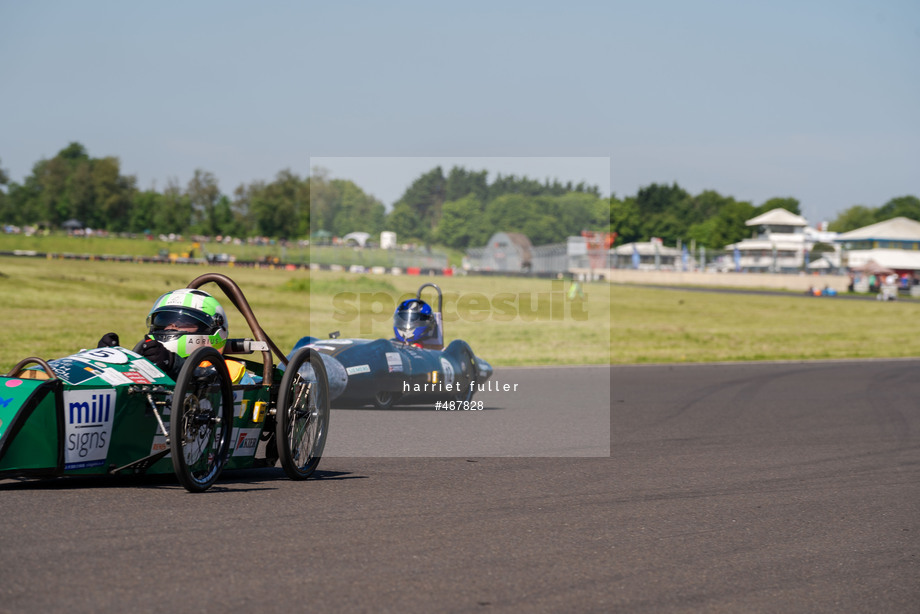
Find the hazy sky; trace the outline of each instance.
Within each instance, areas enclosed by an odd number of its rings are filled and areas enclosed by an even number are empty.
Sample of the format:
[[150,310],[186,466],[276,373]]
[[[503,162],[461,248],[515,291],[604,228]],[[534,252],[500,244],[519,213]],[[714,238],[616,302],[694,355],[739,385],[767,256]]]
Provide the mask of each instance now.
[[305,175],[318,163],[334,177],[350,178],[389,205],[422,170],[460,158],[470,169],[592,183],[623,197],[650,183],[676,182],[693,194],[707,188],[758,204],[773,196],[796,196],[810,222],[833,218],[852,204],[879,206],[895,195],[920,194],[920,4],[915,0],[559,2],[237,2],[201,0],[193,2],[42,1],[0,0],[0,166],[20,183],[39,159],[49,158],[72,141],[80,141],[93,157],[118,156],[124,173],[137,175],[139,187],[162,189],[171,177],[184,185],[197,167],[215,173],[225,194],[241,183],[271,179],[283,168]]

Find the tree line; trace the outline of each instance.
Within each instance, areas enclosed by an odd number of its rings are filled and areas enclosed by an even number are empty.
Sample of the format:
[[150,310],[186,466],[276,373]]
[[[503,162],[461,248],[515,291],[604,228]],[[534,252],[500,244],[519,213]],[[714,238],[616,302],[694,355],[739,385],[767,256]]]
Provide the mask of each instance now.
[[[171,179],[162,191],[138,189],[135,176],[121,174],[118,157],[92,158],[83,145],[74,141],[49,160],[40,160],[21,184],[13,181],[0,167],[0,224],[60,226],[72,218],[91,228],[115,232],[302,239],[317,233],[340,237],[357,230],[376,236],[383,230],[395,231],[400,241],[442,245],[459,249],[484,245],[495,231],[519,232],[528,236],[535,245],[560,242],[587,229],[616,231],[618,244],[658,237],[671,246],[679,240],[717,249],[751,235],[745,221],[778,206],[800,215],[800,202],[792,197],[775,197],[757,205],[708,190],[694,196],[676,184],[652,184],[627,197],[602,196],[596,186],[498,174],[490,183],[487,170],[475,171],[456,166],[445,173],[439,165],[415,179],[391,209],[350,180],[329,178],[324,170],[315,168],[311,177],[302,177],[285,169],[272,180],[239,185],[229,196],[222,192],[213,173],[198,169],[185,186]],[[878,208],[856,205],[842,212],[829,228],[842,232],[900,215],[920,221],[920,199],[903,195]]]
[[305,237],[309,230],[310,181],[287,170],[279,172],[272,182],[259,181],[237,187],[231,198],[221,192],[214,174],[198,169],[184,187],[171,179],[162,191],[138,189],[135,176],[121,174],[119,160],[114,157],[92,158],[82,144],[73,142],[50,159],[38,161],[22,183],[10,182],[6,172],[0,178],[7,189],[0,192],[0,223],[16,225],[44,225],[50,228],[60,228],[66,221],[76,220],[88,228],[117,232],[192,235],[267,236],[285,238]]
[[70,220],[77,220],[86,227],[113,232],[251,237],[262,236],[286,239],[305,239],[315,232],[340,237],[357,230],[377,235],[384,230],[396,231],[399,240],[462,248],[483,245],[496,229],[526,233],[536,244],[559,241],[586,228],[605,229],[607,225],[607,200],[602,198],[597,187],[499,175],[492,183],[487,180],[487,171],[471,171],[457,167],[445,174],[439,166],[415,179],[391,211],[349,179],[331,179],[323,169],[315,169],[311,177],[302,178],[289,170],[280,171],[273,180],[239,185],[230,196],[223,194],[213,173],[198,169],[185,186],[171,179],[162,191],[138,189],[135,176],[122,174],[116,157],[92,158],[83,145],[74,141],[50,159],[38,161],[22,183],[10,182],[8,175],[0,170],[0,219],[0,224],[41,225],[57,229]]
[[[610,229],[618,233],[617,244],[648,240],[651,236],[661,238],[666,245],[675,245],[679,241],[686,243],[692,242],[713,249],[719,249],[751,236],[751,229],[745,225],[745,221],[779,207],[801,216],[800,202],[794,197],[773,197],[758,205],[745,201],[741,201],[708,189],[694,196],[676,184],[672,184],[653,184],[639,189],[636,195],[620,199],[614,196],[610,197]],[[827,226],[829,230],[842,233],[895,217],[901,216],[920,221],[920,198],[908,195],[894,198],[879,207],[853,206],[845,210]]]
[[438,166],[414,181],[395,204],[387,218],[388,229],[396,232],[398,236],[413,238],[426,243],[435,243],[455,248],[484,246],[491,235],[498,231],[520,232],[528,236],[534,245],[560,242],[570,235],[577,235],[583,230],[606,230],[609,224],[608,201],[601,196],[597,186],[564,184],[557,180],[540,182],[529,178],[500,174],[489,184],[487,171],[473,171],[454,166],[447,174]]

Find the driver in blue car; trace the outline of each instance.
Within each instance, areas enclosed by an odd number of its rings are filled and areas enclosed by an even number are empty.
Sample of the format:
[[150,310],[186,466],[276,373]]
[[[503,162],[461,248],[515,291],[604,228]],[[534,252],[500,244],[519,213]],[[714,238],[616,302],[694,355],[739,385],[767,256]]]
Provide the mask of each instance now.
[[394,315],[394,331],[396,340],[400,341],[414,347],[423,348],[422,342],[431,335],[434,325],[434,316],[431,308],[425,301],[418,299],[408,299],[399,304]]
[[[222,353],[229,336],[228,318],[220,303],[208,293],[197,289],[180,289],[163,294],[157,299],[147,317],[148,336],[134,349],[140,354],[162,370],[173,379],[177,379],[185,360],[195,350],[201,347],[210,346]],[[243,363],[229,359],[226,363],[233,383],[255,383],[252,374],[248,373]],[[112,347],[120,344],[118,335],[111,331],[101,338],[96,347]]]

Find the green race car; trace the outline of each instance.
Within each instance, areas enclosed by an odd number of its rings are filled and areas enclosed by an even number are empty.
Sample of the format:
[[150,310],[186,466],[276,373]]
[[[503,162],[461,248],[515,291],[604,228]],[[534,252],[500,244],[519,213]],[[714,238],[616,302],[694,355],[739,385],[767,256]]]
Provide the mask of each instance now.
[[[101,347],[54,360],[27,357],[0,379],[0,477],[49,477],[105,474],[174,472],[187,491],[202,492],[214,484],[222,470],[272,466],[279,460],[288,477],[299,480],[309,478],[320,461],[327,435],[329,419],[329,386],[323,362],[315,349],[303,348],[286,357],[260,327],[239,287],[226,276],[210,273],[196,278],[187,287],[195,289],[208,282],[216,283],[246,319],[253,337],[228,340],[223,353],[211,347],[198,348],[187,358],[175,380],[135,351],[120,347]],[[243,368],[257,375],[244,384],[232,384],[231,368]],[[261,352],[261,362],[246,357]]]

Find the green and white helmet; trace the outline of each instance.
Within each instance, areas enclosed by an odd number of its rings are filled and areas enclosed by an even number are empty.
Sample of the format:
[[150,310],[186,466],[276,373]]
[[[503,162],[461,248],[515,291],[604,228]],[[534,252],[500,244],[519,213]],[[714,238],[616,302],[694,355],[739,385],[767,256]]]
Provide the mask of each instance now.
[[180,289],[165,294],[158,298],[147,317],[147,327],[150,335],[164,345],[166,349],[183,357],[187,357],[199,347],[210,346],[221,351],[225,345],[229,334],[227,315],[217,300],[207,293],[196,289]]

